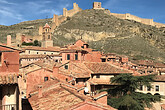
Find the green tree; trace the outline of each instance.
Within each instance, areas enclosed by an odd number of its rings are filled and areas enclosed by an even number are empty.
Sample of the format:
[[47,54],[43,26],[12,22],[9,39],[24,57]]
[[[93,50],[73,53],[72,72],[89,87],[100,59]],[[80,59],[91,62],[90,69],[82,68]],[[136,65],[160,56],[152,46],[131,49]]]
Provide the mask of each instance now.
[[41,46],[40,42],[37,40],[35,40],[33,44],[33,46]]
[[116,85],[118,85],[113,88],[108,90],[109,95],[110,95],[108,99],[108,104],[120,110],[144,110],[145,107],[151,108],[152,106],[152,102],[160,101],[161,100],[160,98],[162,97],[158,96],[149,94],[146,94],[139,92],[136,91],[138,88],[139,90],[142,85],[148,87],[152,87],[150,83],[154,81],[154,75],[140,76],[134,76],[130,74],[122,74],[115,77],[111,78],[111,82]]

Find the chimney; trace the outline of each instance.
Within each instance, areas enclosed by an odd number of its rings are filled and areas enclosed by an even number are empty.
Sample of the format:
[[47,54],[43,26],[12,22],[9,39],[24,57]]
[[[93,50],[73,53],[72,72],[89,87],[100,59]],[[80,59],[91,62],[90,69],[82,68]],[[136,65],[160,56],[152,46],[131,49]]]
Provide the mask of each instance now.
[[39,90],[38,93],[38,97],[41,98],[42,96],[42,85],[38,85]]
[[11,35],[7,35],[7,46],[11,46]]
[[81,63],[82,61],[82,57],[81,52],[78,52],[78,59]]
[[59,72],[59,67],[53,67],[53,75],[55,75],[56,76]]

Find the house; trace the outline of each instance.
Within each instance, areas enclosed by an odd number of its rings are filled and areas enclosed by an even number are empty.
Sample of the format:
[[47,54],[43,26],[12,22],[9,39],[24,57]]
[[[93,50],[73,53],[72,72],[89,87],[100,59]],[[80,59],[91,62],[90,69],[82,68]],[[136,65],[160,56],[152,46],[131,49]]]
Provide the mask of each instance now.
[[72,85],[77,86],[83,86],[88,88],[88,91],[89,95],[95,95],[97,94],[97,90],[103,89],[104,88],[108,88],[114,86],[114,85],[110,83],[110,78],[114,77],[117,75],[124,73],[133,73],[132,71],[125,69],[119,67],[107,62],[84,62],[80,63],[74,62],[68,62],[68,63],[61,65],[58,67],[54,67],[53,72],[54,77],[55,77],[60,80],[65,81],[72,84]]
[[81,39],[77,41],[76,40],[75,44],[71,45],[68,45],[66,49],[62,49],[61,51],[62,57],[62,62],[63,64],[69,61],[82,62],[82,61],[95,62],[101,62],[101,56],[102,56],[100,51],[95,50],[90,48],[89,47],[88,43],[85,42]]
[[40,47],[28,46],[30,47],[25,47],[21,50],[24,52],[20,54],[20,62],[19,62],[21,66],[25,66],[31,63],[44,59],[48,58],[48,57],[56,62],[61,62],[62,58],[62,55],[60,53],[61,48],[59,47],[47,47],[49,48]]
[[50,80],[51,80],[51,76],[53,76],[53,67],[54,65],[58,65],[58,63],[56,62],[50,61],[50,62],[48,61],[47,63],[47,60],[42,60],[35,62],[20,68],[20,72],[23,80],[25,81],[21,83],[23,83],[25,84],[21,86],[23,86],[21,91],[24,92],[25,95],[28,99],[29,95],[30,92],[34,86],[47,81]]
[[57,80],[51,80],[53,81],[48,81],[42,84],[41,84],[34,88],[33,92],[30,93],[30,98],[28,99],[33,109],[34,110],[40,109],[45,110],[51,109],[54,110],[58,109],[61,110],[85,110],[83,109],[90,110],[117,110],[112,107],[107,105],[107,102],[103,101],[104,102],[100,101],[102,97],[103,99],[106,98],[106,94],[104,93],[94,98],[87,96],[77,92],[74,88],[74,87],[65,83],[60,82]]
[[18,110],[19,108],[20,101],[19,94],[19,89],[18,84],[17,75],[19,72],[19,52],[21,52],[21,51],[12,47],[7,46],[2,44],[0,44],[0,109],[5,110],[11,108],[9,109],[13,109]]

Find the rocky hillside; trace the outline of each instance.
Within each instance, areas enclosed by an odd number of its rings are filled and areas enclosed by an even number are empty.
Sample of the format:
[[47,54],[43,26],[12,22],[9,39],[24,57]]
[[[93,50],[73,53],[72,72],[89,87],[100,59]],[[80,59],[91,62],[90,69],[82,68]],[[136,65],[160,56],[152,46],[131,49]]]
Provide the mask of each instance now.
[[47,22],[51,24],[51,19],[41,19],[37,20],[29,21],[21,22],[21,23],[9,26],[0,25],[0,42],[5,43],[6,43],[6,37],[8,34],[12,35],[12,41],[15,41],[16,33],[21,33],[31,35],[36,35],[38,34],[38,30],[39,26],[45,26],[43,25]]
[[76,40],[81,38],[89,43],[91,47],[105,52],[112,52],[120,54],[128,55],[129,56],[133,59],[152,59],[158,61],[164,62],[165,60],[165,29],[163,28],[158,28],[151,26],[145,25],[134,21],[126,20],[119,19],[113,16],[107,15],[104,10],[95,10],[91,9],[89,10],[85,10],[81,12],[78,13],[71,18],[70,18],[58,27],[55,31],[53,35],[54,37],[54,44],[59,45],[64,45],[67,43],[72,43]]
[[[158,28],[151,26],[145,25],[134,21],[126,20],[119,19],[113,16],[107,15],[106,12],[108,10],[95,10],[91,9],[89,10],[84,10],[78,13],[71,18],[67,17],[67,21],[63,22],[58,28],[57,27],[53,34],[54,45],[63,46],[67,44],[74,43],[76,40],[81,38],[90,44],[90,47],[107,53],[110,52],[127,55],[131,57],[129,58],[136,59],[152,59],[158,61],[165,62],[165,28]],[[0,25],[0,38],[1,42],[6,42],[6,36],[7,34],[11,34],[14,42],[14,40],[16,33],[21,33],[19,32],[26,34],[34,35],[38,34],[38,28],[41,24],[43,26],[47,21],[51,26],[51,19],[43,19],[41,20],[27,21],[15,25],[9,26],[4,26]]]

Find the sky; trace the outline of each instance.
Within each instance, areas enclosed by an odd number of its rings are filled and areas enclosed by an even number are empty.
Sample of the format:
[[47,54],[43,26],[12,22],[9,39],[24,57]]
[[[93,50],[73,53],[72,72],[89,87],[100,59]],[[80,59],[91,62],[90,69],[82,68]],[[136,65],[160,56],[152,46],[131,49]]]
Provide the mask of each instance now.
[[53,14],[61,15],[63,12],[63,8],[67,8],[68,10],[72,9],[74,3],[76,2],[79,6],[81,8],[84,10],[87,9],[91,9],[94,1],[97,2],[102,2],[102,7],[106,9],[108,9],[113,13],[123,13],[121,14],[129,13],[133,15],[135,15],[142,18],[154,19],[155,22],[165,23],[165,0],[0,0],[0,25],[7,25],[7,26],[19,23],[25,21],[40,19],[51,18],[53,17]]

